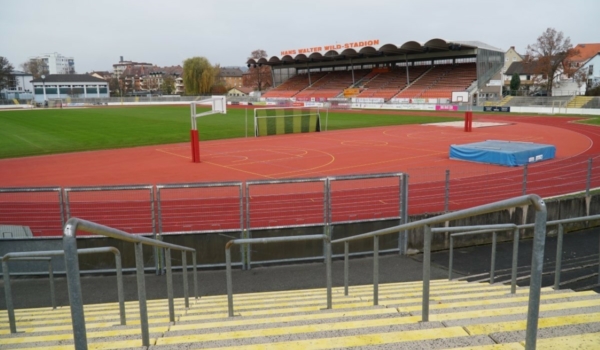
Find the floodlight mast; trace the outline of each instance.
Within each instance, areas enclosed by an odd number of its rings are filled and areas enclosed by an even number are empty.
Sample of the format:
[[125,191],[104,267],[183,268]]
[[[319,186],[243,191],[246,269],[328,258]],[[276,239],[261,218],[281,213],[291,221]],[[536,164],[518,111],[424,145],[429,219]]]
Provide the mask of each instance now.
[[[218,113],[226,114],[226,100],[225,96],[212,96],[211,98],[199,101],[195,101],[191,102],[191,128],[190,135],[192,154],[192,162],[196,163],[200,163],[199,135],[197,128],[197,118]],[[196,111],[196,104],[204,104],[209,102],[211,105],[211,111],[209,111],[197,114]]]

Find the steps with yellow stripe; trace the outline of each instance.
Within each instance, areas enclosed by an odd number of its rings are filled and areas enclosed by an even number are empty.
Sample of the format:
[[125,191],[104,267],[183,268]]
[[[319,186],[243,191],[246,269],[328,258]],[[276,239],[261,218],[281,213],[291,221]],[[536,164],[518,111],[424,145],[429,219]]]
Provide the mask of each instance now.
[[[176,323],[168,323],[167,300],[149,301],[150,328],[152,349],[284,349],[383,348],[398,349],[407,348],[436,349],[453,348],[476,349],[522,349],[526,324],[528,288],[518,288],[516,294],[511,295],[509,286],[439,280],[431,282],[430,305],[430,322],[420,322],[422,282],[381,284],[379,291],[379,306],[373,306],[373,286],[351,286],[347,297],[342,288],[333,288],[333,310],[325,310],[326,296],[324,289],[240,294],[234,295],[235,318],[227,317],[227,296],[207,296],[190,302],[190,308],[186,310],[181,299],[176,300]],[[594,292],[555,291],[544,287],[541,298],[538,348],[542,350],[541,344],[552,346],[565,343],[550,341],[554,336],[571,340],[569,348],[576,348],[580,343],[584,350],[587,343],[600,341],[600,297]],[[72,349],[72,339],[69,307],[63,307],[56,310],[42,309],[16,310],[18,334],[9,334],[6,315],[0,316],[0,349]],[[127,302],[127,326],[119,326],[118,303],[90,305],[85,307],[89,349],[126,348],[140,348],[141,342],[137,302]]]
[[593,99],[593,97],[589,96],[576,96],[572,99],[571,99],[567,105],[567,108],[581,108]]

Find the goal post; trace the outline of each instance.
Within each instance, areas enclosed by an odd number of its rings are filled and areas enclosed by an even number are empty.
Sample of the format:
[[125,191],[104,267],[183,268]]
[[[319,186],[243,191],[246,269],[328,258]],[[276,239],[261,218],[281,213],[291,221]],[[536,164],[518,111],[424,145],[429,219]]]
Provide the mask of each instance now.
[[[192,154],[192,162],[196,163],[200,163],[199,134],[197,128],[197,118],[218,113],[226,114],[226,96],[212,96],[211,98],[198,101],[193,101],[190,106],[191,112],[191,125],[190,138]],[[202,107],[209,107],[212,109],[201,113],[197,113],[197,108],[198,104]]]
[[260,136],[277,135],[297,133],[317,132],[321,131],[320,110],[317,108],[277,107],[271,108],[258,108],[254,109],[254,131],[256,137]]

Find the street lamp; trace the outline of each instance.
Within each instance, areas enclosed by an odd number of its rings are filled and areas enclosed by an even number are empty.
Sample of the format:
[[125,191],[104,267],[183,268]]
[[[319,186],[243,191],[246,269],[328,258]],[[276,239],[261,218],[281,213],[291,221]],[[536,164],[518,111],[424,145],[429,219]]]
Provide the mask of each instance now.
[[43,74],[42,73],[41,77],[43,84],[43,95],[44,105],[46,105],[46,100],[47,100],[46,96],[45,85],[45,80],[46,76]]

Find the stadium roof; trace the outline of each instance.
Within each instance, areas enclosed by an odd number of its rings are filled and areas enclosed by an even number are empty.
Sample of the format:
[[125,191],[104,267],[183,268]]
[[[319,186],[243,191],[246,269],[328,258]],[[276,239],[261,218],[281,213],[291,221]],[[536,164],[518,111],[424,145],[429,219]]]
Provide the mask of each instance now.
[[250,64],[262,64],[274,66],[314,63],[321,63],[345,60],[384,57],[392,57],[397,56],[398,60],[403,59],[421,58],[424,54],[447,53],[451,53],[456,56],[474,54],[478,48],[494,51],[503,52],[505,51],[479,41],[448,41],[436,38],[428,41],[423,44],[416,41],[408,41],[401,45],[390,44],[386,44],[378,46],[366,46],[355,49],[342,47],[336,50],[328,49],[329,47],[319,47],[301,50],[291,50],[289,54],[278,56],[273,56],[269,58],[250,59],[245,63]]

